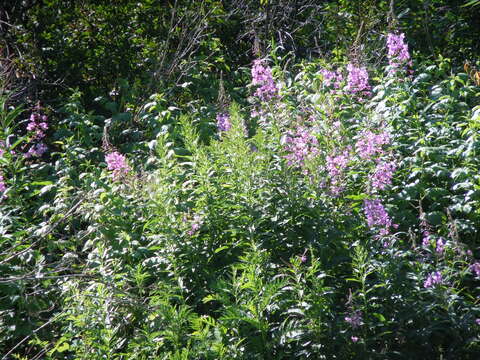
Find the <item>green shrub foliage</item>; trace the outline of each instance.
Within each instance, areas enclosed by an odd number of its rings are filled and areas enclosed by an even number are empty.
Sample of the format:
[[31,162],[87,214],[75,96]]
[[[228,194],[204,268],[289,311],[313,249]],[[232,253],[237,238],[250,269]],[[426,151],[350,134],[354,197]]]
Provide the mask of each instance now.
[[[64,71],[67,82],[81,87],[57,92],[58,99],[33,106],[27,90],[13,90],[9,71],[2,79],[0,110],[0,353],[3,359],[475,359],[480,352],[479,258],[480,200],[479,158],[480,74],[473,60],[460,69],[457,59],[410,54],[406,36],[397,31],[384,32],[379,23],[366,21],[354,8],[362,5],[373,15],[391,10],[391,27],[424,16],[441,20],[429,23],[431,39],[416,36],[420,25],[411,26],[412,45],[436,53],[444,41],[436,38],[442,22],[463,14],[463,6],[433,9],[440,1],[420,6],[411,2],[325,2],[317,15],[316,2],[260,1],[206,1],[196,8],[192,2],[120,1],[114,13],[109,2],[32,1],[8,7],[10,16],[31,21],[7,35],[26,39],[19,47],[41,47],[37,71],[49,79]],[[290,47],[311,47],[310,25],[323,18],[331,58],[301,58],[301,52],[287,54],[285,45],[273,40],[268,57],[232,59],[252,43],[239,36],[239,28],[258,25],[256,51],[264,56],[275,24],[271,18],[253,18],[258,9],[278,16],[278,37],[289,33],[291,24],[305,24],[292,34]],[[334,44],[333,15],[345,22],[337,35],[350,45]],[[474,20],[465,15],[464,23],[451,26],[452,40]],[[467,39],[455,48],[464,55],[476,45]],[[182,37],[199,30],[187,53]],[[291,14],[281,13],[279,5],[291,5]],[[167,26],[168,19],[182,20],[174,27]],[[406,10],[396,16],[392,4]],[[29,26],[40,29],[35,37]],[[145,16],[157,19],[145,24]],[[61,48],[66,53],[48,53]],[[241,39],[233,50],[233,39]]]

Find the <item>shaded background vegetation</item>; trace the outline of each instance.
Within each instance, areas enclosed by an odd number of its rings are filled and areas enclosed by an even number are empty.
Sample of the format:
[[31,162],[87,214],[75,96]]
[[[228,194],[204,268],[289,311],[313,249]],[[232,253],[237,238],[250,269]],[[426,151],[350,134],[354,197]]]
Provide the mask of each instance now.
[[[418,358],[475,359],[478,352],[478,279],[469,272],[467,263],[479,258],[478,106],[480,35],[480,4],[462,1],[286,0],[136,0],[28,0],[0,2],[0,77],[2,141],[18,150],[31,112],[49,115],[48,152],[37,160],[5,155],[0,164],[9,186],[8,201],[0,202],[0,353],[21,358],[164,358],[168,359],[295,358]],[[311,116],[321,119],[323,128],[319,133],[323,148],[334,151],[332,118],[343,122],[346,140],[359,136],[360,125],[376,129],[375,114],[383,114],[395,136],[392,145],[401,160],[395,184],[384,196],[400,225],[397,253],[386,254],[361,222],[366,170],[351,173],[348,197],[336,200],[311,185],[298,171],[285,166],[282,133],[306,123]],[[323,85],[319,69],[339,67],[349,62],[365,65],[376,78],[375,98],[362,106],[347,96],[335,99]],[[276,80],[284,82],[284,97],[276,109],[263,108],[274,127],[264,129],[249,113],[255,109],[249,72],[253,59],[269,56]],[[411,82],[382,82],[387,32],[404,32],[417,68]],[[104,153],[115,150],[125,153],[138,173],[123,184],[112,182],[105,169]],[[425,216],[436,235],[448,238],[448,252],[440,258],[432,249],[416,252],[421,236],[420,216]],[[215,113],[231,109],[235,130],[225,138],[216,134]],[[452,286],[424,290],[421,283],[438,265]],[[361,335],[344,325],[355,307],[362,310],[366,324]],[[203,218],[198,234],[187,236],[197,213]],[[243,118],[248,127],[250,139],[244,139]],[[364,338],[352,344],[352,335]]]
[[239,81],[229,70],[248,65],[256,55],[264,55],[274,46],[280,46],[283,52],[289,52],[300,58],[332,56],[336,59],[344,59],[348,56],[369,57],[366,61],[372,64],[378,63],[383,56],[380,52],[384,41],[380,35],[393,28],[406,32],[410,46],[420,57],[431,58],[439,54],[452,59],[459,66],[479,52],[480,18],[476,7],[462,7],[465,1],[410,1],[406,0],[388,1],[361,0],[353,1],[276,0],[254,1],[231,0],[175,1],[151,0],[146,1],[120,0],[113,5],[110,1],[26,0],[5,2],[0,10],[2,51],[3,61],[10,63],[15,75],[11,77],[12,84],[23,84],[22,94],[32,103],[39,99],[51,103],[59,102],[73,89],[80,89],[88,103],[101,94],[105,95],[119,86],[120,78],[128,81],[136,97],[163,89],[169,85],[194,79],[200,83],[218,79],[222,72],[234,84]]

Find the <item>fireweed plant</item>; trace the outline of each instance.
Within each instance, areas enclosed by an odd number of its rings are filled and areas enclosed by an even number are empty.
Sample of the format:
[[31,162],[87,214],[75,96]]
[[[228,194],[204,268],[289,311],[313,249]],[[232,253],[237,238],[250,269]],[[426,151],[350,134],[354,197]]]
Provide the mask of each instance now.
[[[384,69],[372,69],[353,58],[345,64],[329,64],[324,61],[304,62],[283,70],[278,58],[254,60],[249,76],[248,99],[220,113],[204,109],[193,110],[195,103],[181,109],[165,102],[160,94],[153,95],[131,121],[143,130],[146,139],[125,143],[131,134],[122,128],[133,116],[122,112],[107,120],[84,110],[75,95],[64,108],[64,116],[52,136],[59,150],[54,155],[58,171],[43,184],[32,207],[41,214],[27,233],[9,213],[16,199],[8,194],[16,179],[3,159],[1,173],[8,197],[1,201],[3,235],[9,240],[2,245],[1,265],[7,269],[0,286],[8,305],[0,324],[2,348],[18,356],[35,348],[46,359],[80,358],[101,359],[476,359],[480,351],[479,254],[478,240],[480,225],[478,134],[480,119],[477,88],[467,74],[455,73],[445,58],[428,65],[412,63],[404,35],[389,35],[384,50],[388,60]],[[45,132],[41,115],[29,122],[29,137],[39,143],[38,131]],[[106,121],[112,128],[108,135],[114,150],[103,152],[99,146]],[[25,346],[15,344],[28,335],[16,326],[23,318],[31,326]],[[23,304],[32,302],[40,313],[28,312]],[[137,168],[135,181],[120,181]],[[204,116],[212,132],[205,141]],[[40,158],[22,156],[22,161],[32,163]],[[31,295],[48,289],[47,295]],[[5,147],[3,158],[11,155]]]

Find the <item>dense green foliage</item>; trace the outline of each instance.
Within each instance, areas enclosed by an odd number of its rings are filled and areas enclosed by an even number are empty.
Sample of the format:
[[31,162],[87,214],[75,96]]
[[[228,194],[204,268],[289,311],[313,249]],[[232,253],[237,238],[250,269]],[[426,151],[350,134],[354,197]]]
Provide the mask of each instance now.
[[[0,119],[0,357],[7,359],[475,359],[480,355],[480,103],[479,22],[477,2],[455,1],[245,1],[117,1],[30,1],[6,4],[1,26]],[[387,38],[403,29],[414,61],[397,64],[387,50]],[[355,73],[369,84],[361,88],[351,74]]]

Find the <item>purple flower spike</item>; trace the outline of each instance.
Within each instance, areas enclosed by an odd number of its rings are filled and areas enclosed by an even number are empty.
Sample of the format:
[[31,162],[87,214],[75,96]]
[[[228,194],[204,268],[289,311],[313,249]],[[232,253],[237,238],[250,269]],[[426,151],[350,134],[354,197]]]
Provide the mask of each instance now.
[[0,193],[1,193],[5,192],[7,188],[5,183],[4,180],[3,175],[0,174]]
[[470,266],[470,270],[476,274],[476,277],[480,278],[480,262],[476,262]]
[[428,275],[427,279],[425,280],[424,285],[425,288],[429,288],[441,283],[442,283],[442,276],[440,272],[438,271],[436,271]]
[[408,50],[408,46],[405,42],[405,35],[402,33],[397,35],[390,33],[387,36],[387,44],[389,64],[395,69],[400,67],[403,65],[407,65],[411,66],[412,64],[410,59],[410,55]]
[[345,319],[345,321],[351,325],[354,329],[359,327],[359,326],[363,325],[363,320],[361,311],[354,311],[350,316],[346,316]]
[[231,127],[230,118],[228,113],[218,113],[216,118],[217,122],[217,127],[218,131],[223,132],[225,132],[231,129]]
[[357,93],[366,95],[370,95],[369,75],[365,67],[357,67],[352,64],[348,64],[347,67],[348,72],[347,83],[347,90],[352,93]]
[[126,175],[130,170],[130,168],[128,164],[127,165],[126,157],[123,155],[117,152],[113,152],[108,154],[105,156],[105,162],[106,160],[108,170],[112,171],[114,178],[117,179],[122,176]]
[[379,236],[385,236],[390,234],[390,228],[392,227],[396,228],[398,226],[393,223],[391,219],[380,200],[376,199],[372,200],[365,199],[364,202],[364,210],[367,221],[367,223],[370,228],[374,228],[376,227],[380,228]]
[[379,162],[376,167],[374,175],[373,174],[372,185],[373,187],[381,190],[385,189],[386,186],[391,184],[392,180],[393,174],[396,168],[396,164],[393,162]]
[[259,86],[254,94],[263,101],[268,101],[278,96],[278,89],[273,79],[272,73],[270,68],[266,65],[265,65],[263,60],[259,59],[253,61],[253,66],[251,72],[253,85]]

